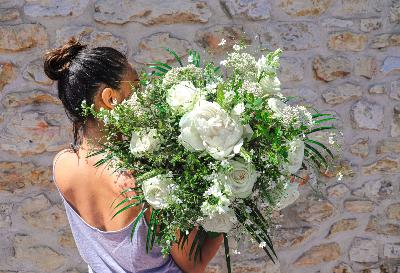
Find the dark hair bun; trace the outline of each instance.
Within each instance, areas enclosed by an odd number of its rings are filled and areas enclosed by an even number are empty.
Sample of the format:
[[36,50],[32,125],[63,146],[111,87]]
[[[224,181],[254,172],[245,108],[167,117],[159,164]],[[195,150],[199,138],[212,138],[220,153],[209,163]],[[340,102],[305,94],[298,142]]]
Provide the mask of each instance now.
[[44,70],[46,74],[50,79],[54,80],[58,80],[64,75],[68,68],[71,62],[81,49],[82,50],[88,46],[80,43],[75,37],[71,37],[66,44],[61,47],[50,50],[45,53],[44,58]]

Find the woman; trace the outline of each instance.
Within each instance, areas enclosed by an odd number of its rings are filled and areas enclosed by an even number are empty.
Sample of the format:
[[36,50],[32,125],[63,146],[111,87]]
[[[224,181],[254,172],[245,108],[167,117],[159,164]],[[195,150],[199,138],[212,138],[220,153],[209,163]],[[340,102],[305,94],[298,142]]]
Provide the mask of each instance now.
[[135,180],[130,173],[118,174],[105,166],[93,167],[94,163],[100,159],[101,155],[87,158],[89,146],[102,141],[102,122],[92,117],[85,118],[80,109],[81,103],[85,100],[89,105],[94,103],[96,109],[110,109],[131,95],[131,84],[138,82],[138,74],[121,52],[109,47],[99,47],[90,49],[78,42],[75,38],[71,38],[64,46],[45,52],[44,69],[47,76],[53,80],[57,81],[58,95],[63,104],[67,115],[73,123],[74,142],[69,149],[62,150],[55,157],[53,163],[53,179],[63,200],[70,225],[79,253],[88,265],[89,272],[107,273],[140,272],[204,272],[208,263],[216,253],[223,239],[222,236],[207,239],[202,249],[202,257],[194,267],[194,261],[187,256],[196,231],[190,233],[188,246],[181,249],[174,244],[168,257],[163,257],[158,246],[147,254],[145,248],[146,235],[151,211],[147,210],[145,217],[138,223],[131,243],[130,235],[134,220],[141,208],[135,207],[110,220],[114,213],[110,208],[110,203],[116,198],[124,199],[130,195],[120,196],[120,192],[126,188],[135,186]]

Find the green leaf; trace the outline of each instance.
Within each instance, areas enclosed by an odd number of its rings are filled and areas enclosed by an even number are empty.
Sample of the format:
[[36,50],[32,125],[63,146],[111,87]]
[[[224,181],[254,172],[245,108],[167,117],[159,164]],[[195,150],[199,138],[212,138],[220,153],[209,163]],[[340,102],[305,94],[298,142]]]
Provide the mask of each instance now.
[[152,233],[156,232],[157,231],[153,229],[155,213],[155,210],[153,209],[150,216],[150,222],[148,226],[147,234],[146,239],[146,253],[148,253],[150,246],[150,241],[152,237]]
[[156,211],[155,218],[153,224],[153,228],[154,232],[153,232],[150,244],[150,250],[152,250],[157,235],[158,219],[158,218],[160,211]]
[[189,260],[191,260],[192,255],[195,248],[201,236],[202,232],[202,228],[200,226],[193,241],[190,249],[189,256]]
[[330,155],[333,160],[334,156],[330,149],[325,146],[324,144],[314,140],[306,138],[304,141],[312,143],[317,145],[321,147],[325,150],[326,150],[329,155]]
[[175,51],[169,48],[163,48],[167,51],[176,59],[181,67],[183,67],[183,64],[180,57],[179,57]]
[[164,67],[168,70],[172,69],[172,68],[171,66],[167,64],[162,62],[157,61],[155,62],[151,65],[156,65]]
[[337,119],[333,117],[331,118],[326,118],[314,121],[315,124],[319,124],[327,121],[333,120],[337,120]]
[[168,70],[162,67],[153,65],[149,65],[151,66],[148,66],[148,68],[152,68],[160,71],[164,73],[163,74],[167,73],[168,71]]
[[320,126],[322,127],[315,128],[307,132],[304,133],[306,134],[310,134],[314,132],[325,130],[336,129],[335,127],[331,126]]
[[222,108],[224,105],[225,98],[224,94],[223,85],[219,85],[217,86],[216,97],[216,101]]
[[314,147],[307,143],[305,143],[305,146],[310,150],[318,157],[319,157],[321,161],[325,167],[328,165],[326,160],[318,150]]
[[224,242],[225,254],[225,258],[227,266],[228,273],[231,273],[232,271],[231,267],[231,263],[229,251],[229,247],[227,235],[228,234],[224,233]]
[[313,114],[312,117],[313,118],[317,118],[323,116],[329,116],[332,114],[328,114],[318,113],[317,114]]
[[113,215],[111,219],[112,219],[120,213],[130,208],[138,205],[143,203],[143,199],[142,201],[138,201],[130,204],[121,209]]
[[136,218],[134,222],[130,237],[132,243],[132,239],[137,225],[139,221],[143,216],[145,212],[148,208],[149,207],[143,207],[141,211]]
[[197,262],[197,258],[199,255],[200,253],[200,262],[202,258],[201,252],[202,248],[204,245],[205,240],[207,236],[207,233],[204,231],[203,230],[201,237],[199,239],[198,243],[196,247],[196,251],[194,257],[194,266],[196,266]]
[[126,198],[114,207],[114,209],[115,209],[123,204],[132,200],[139,200],[143,199],[143,198],[142,194],[141,196],[133,196]]

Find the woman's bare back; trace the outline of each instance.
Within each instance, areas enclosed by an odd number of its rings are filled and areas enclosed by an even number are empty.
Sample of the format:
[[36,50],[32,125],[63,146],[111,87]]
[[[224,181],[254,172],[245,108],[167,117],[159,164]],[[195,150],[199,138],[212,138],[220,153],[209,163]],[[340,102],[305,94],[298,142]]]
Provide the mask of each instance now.
[[120,174],[116,172],[112,175],[112,169],[104,165],[98,167],[92,166],[103,156],[101,155],[86,158],[86,152],[79,149],[79,156],[70,149],[61,151],[54,165],[55,179],[58,186],[65,198],[86,223],[103,231],[114,231],[119,230],[127,226],[139,214],[140,207],[133,207],[121,213],[111,220],[111,218],[117,210],[110,207],[112,202],[117,198],[116,204],[134,193],[126,194],[121,197],[120,192],[127,188],[134,186],[134,180],[133,176],[127,173]]

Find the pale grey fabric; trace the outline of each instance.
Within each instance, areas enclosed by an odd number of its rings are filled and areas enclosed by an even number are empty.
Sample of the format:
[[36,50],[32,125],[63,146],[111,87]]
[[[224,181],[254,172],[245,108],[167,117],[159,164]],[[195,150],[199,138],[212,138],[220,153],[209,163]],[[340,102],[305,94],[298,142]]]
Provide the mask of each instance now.
[[147,254],[145,248],[146,238],[148,226],[144,218],[139,222],[137,226],[131,242],[130,235],[133,225],[133,221],[127,226],[117,231],[103,231],[95,227],[91,226],[83,220],[64,197],[56,183],[54,173],[54,166],[58,156],[63,152],[59,152],[53,162],[53,178],[64,204],[69,222],[76,245],[81,256],[88,265],[89,273],[126,273],[130,272],[134,273],[183,273],[170,256],[163,258],[160,247],[155,245],[152,251]]

